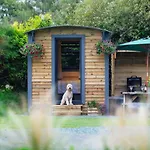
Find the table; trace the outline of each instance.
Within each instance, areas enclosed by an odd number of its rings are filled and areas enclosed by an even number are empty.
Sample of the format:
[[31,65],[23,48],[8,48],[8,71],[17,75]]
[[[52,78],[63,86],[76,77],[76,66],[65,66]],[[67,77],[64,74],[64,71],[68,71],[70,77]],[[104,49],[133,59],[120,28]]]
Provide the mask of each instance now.
[[122,92],[123,98],[123,104],[122,102],[123,110],[123,115],[125,112],[125,106],[127,105],[126,100],[126,95],[150,95],[150,92],[144,92],[136,91],[134,92]]

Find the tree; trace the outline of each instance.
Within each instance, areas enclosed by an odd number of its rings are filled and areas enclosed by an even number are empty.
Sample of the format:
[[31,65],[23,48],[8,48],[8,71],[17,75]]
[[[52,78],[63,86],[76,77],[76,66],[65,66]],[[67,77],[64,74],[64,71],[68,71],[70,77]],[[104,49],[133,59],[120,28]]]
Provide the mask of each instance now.
[[150,30],[150,23],[149,25],[150,19],[150,12],[149,14],[150,6],[150,1],[148,0],[129,0],[123,1],[115,0],[113,3],[113,7],[110,7],[110,9],[108,11],[109,16],[106,19],[107,24],[108,22],[107,28],[111,29],[114,33],[114,37],[116,40],[120,40],[117,42],[124,42],[141,38],[149,36]]
[[9,21],[9,23],[11,23],[15,21],[15,20],[21,22],[28,20],[29,17],[33,17],[34,15],[38,14],[32,5],[29,5],[31,4],[23,1],[13,0],[1,0],[0,3],[0,20],[2,23],[4,19],[5,20]]
[[16,1],[12,0],[1,0],[0,3],[0,18],[3,19],[5,17],[14,17],[14,13],[17,7],[16,6]]
[[39,1],[35,0],[25,0],[26,5],[27,5],[35,9],[35,11],[39,14],[45,14],[45,13],[54,11],[53,6],[56,1],[57,4],[57,0],[37,0]]
[[60,0],[56,1],[53,5],[52,18],[54,22],[55,25],[61,25],[74,24],[72,23],[75,18],[74,14],[77,6],[80,2],[83,2],[80,0]]
[[150,16],[149,12],[150,8],[150,1],[148,0],[94,0],[96,1],[89,0],[85,0],[85,1],[79,4],[76,8],[73,22],[69,20],[68,19],[68,24],[82,25],[99,27],[102,28],[107,29],[113,32],[113,40],[115,41],[122,42],[129,41],[135,39],[137,39],[148,36],[150,32],[150,23],[149,25],[150,20]]

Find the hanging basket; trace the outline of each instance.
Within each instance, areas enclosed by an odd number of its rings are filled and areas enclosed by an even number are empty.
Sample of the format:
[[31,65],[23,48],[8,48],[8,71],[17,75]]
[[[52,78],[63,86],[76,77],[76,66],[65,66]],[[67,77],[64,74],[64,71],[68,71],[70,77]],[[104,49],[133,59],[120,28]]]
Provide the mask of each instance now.
[[30,44],[26,44],[20,49],[20,53],[25,56],[29,56],[28,55],[32,57],[41,57],[43,54],[43,45],[39,43],[34,43]]
[[98,41],[96,44],[97,53],[100,54],[102,53],[107,54],[111,54],[115,53],[116,49],[116,46],[110,41]]

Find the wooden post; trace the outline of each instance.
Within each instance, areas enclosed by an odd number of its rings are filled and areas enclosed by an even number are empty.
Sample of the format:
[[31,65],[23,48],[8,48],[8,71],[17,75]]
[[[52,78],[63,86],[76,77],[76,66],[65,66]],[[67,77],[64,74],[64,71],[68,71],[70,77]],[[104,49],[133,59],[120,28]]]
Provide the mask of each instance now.
[[111,86],[111,95],[114,95],[114,79],[115,65],[115,60],[114,55],[111,55],[111,72],[112,76],[110,77],[112,78],[111,81],[112,79]]

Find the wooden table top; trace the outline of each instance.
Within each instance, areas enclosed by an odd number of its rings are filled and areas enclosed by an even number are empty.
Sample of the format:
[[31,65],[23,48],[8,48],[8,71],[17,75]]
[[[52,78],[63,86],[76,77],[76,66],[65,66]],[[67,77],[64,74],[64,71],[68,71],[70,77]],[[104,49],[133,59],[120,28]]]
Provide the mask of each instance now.
[[150,92],[146,92],[137,91],[133,92],[121,92],[121,94],[125,95],[129,94],[128,95],[141,94],[150,94]]

